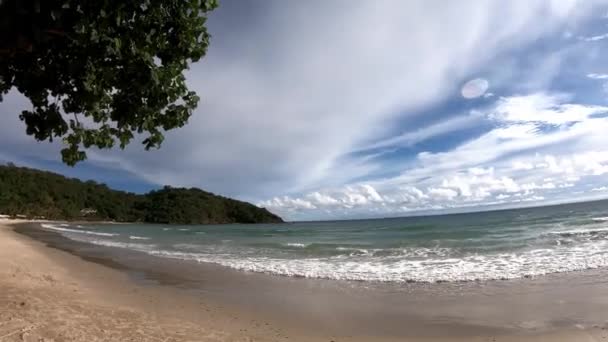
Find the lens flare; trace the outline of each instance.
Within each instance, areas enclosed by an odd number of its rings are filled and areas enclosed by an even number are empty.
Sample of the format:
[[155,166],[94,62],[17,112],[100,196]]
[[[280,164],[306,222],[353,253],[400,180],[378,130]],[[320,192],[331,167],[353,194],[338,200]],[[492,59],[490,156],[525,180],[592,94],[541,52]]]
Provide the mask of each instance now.
[[483,95],[488,90],[489,86],[489,82],[482,78],[478,78],[469,81],[462,86],[461,92],[462,96],[467,99],[472,99],[477,98]]

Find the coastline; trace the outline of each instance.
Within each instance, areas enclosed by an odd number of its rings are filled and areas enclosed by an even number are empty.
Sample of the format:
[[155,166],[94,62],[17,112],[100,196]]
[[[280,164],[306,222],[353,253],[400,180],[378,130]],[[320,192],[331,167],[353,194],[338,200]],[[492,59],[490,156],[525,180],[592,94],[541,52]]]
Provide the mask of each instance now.
[[42,243],[15,232],[6,220],[0,223],[0,341],[174,341],[270,341],[282,334],[281,330],[256,321],[236,317],[235,313],[199,298],[195,302],[191,296],[181,295],[177,291],[161,287],[142,286],[134,283],[124,272],[79,258],[66,252],[47,247]]
[[[335,317],[322,329],[316,329],[315,321],[293,315],[282,320],[261,311],[277,311],[279,315],[289,313],[289,305],[292,301],[300,305],[310,296],[327,296],[330,303],[336,297],[353,298],[342,303],[349,312],[349,306],[364,306],[375,301],[363,299],[357,304],[357,289],[331,288],[333,283],[295,279],[278,279],[265,275],[245,275],[239,272],[214,271],[213,267],[207,269],[206,292],[184,290],[185,280],[175,282],[161,273],[152,283],[148,276],[135,281],[123,264],[111,265],[108,259],[83,258],[55,248],[48,247],[43,243],[14,232],[7,224],[16,221],[2,221],[0,227],[0,341],[43,340],[101,341],[106,340],[167,341],[367,341],[459,341],[600,341],[608,336],[602,325],[587,327],[573,325],[539,331],[522,329],[499,329],[472,322],[468,325],[457,323],[445,318],[443,322],[414,329],[424,318],[423,311],[436,309],[437,302],[430,301],[426,309],[424,298],[420,301],[420,316],[394,315],[385,317],[361,317],[379,330],[357,329],[358,322]],[[250,299],[252,305],[244,306],[238,303],[249,295],[243,292],[240,299],[218,296],[212,289],[226,286],[229,295],[250,288],[258,293],[269,292],[266,296],[282,297],[287,307],[275,309],[276,303],[261,295],[261,303]],[[401,330],[404,326],[413,328],[405,336]],[[453,308],[466,307],[468,303],[459,303]],[[335,296],[337,290],[351,294]],[[447,309],[453,304],[445,303]]]

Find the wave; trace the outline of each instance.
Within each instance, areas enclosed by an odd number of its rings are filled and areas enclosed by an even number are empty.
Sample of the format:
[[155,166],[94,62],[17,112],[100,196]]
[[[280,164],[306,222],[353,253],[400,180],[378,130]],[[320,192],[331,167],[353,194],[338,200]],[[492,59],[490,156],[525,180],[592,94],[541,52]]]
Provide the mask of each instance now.
[[561,249],[536,249],[518,253],[506,253],[487,255],[475,255],[439,257],[416,259],[401,257],[388,257],[382,258],[363,254],[352,257],[338,256],[312,258],[290,259],[263,256],[239,255],[236,251],[200,250],[200,246],[184,244],[173,246],[183,251],[158,249],[156,245],[131,243],[103,240],[91,240],[93,244],[130,249],[161,257],[217,264],[238,270],[294,277],[316,278],[342,280],[381,282],[423,282],[427,283],[498,280],[532,277],[554,273],[576,271],[604,267],[608,267],[608,240],[565,247]]
[[308,245],[309,244],[299,243],[286,243],[285,246],[290,247],[302,248],[306,248]]
[[135,236],[131,235],[130,237],[129,235],[129,239],[136,240],[148,240],[151,238],[147,237]]
[[157,256],[217,264],[244,271],[258,272],[286,276],[297,277],[380,282],[424,282],[428,283],[445,282],[500,280],[539,276],[554,273],[574,271],[604,267],[608,266],[608,254],[603,253],[608,244],[592,248],[583,246],[556,253],[556,250],[546,249],[533,250],[523,253],[509,253],[483,256],[475,255],[458,258],[449,258],[418,260],[401,259],[397,260],[350,259],[330,258],[288,259],[261,257],[252,257],[240,258],[235,256],[217,255],[209,253],[195,253],[159,250],[152,250],[147,253]]
[[345,247],[335,247],[336,251],[343,252],[349,256],[367,256],[379,258],[406,258],[417,259],[437,257],[447,257],[458,253],[458,251],[450,248],[439,248],[441,247],[429,248],[422,247],[416,248],[367,248]]
[[91,240],[86,240],[86,242],[97,245],[109,247],[123,248],[141,252],[152,253],[157,246],[158,245],[152,244],[132,243],[128,242],[124,242],[96,239]]
[[175,244],[171,246],[174,248],[180,250],[191,250],[200,251],[203,246],[199,245],[200,244],[186,243],[178,243],[180,244]]
[[[237,270],[296,277],[379,282],[446,282],[479,281],[541,276],[546,274],[608,267],[608,227],[597,222],[594,226],[568,227],[561,225],[549,225],[522,231],[520,235],[501,235],[502,230],[493,230],[473,242],[469,237],[452,240],[443,238],[440,242],[422,238],[418,246],[409,246],[413,241],[402,242],[384,239],[378,242],[374,240],[352,239],[337,240],[345,243],[323,243],[299,236],[294,236],[282,241],[260,239],[260,234],[249,240],[238,235],[232,242],[232,234],[210,239],[195,236],[199,228],[192,228],[192,234],[178,234],[181,238],[177,240],[173,237],[165,244],[152,244],[145,240],[144,236],[123,234],[121,240],[102,237],[119,235],[111,233],[65,228],[54,225],[43,225],[43,227],[77,234],[69,234],[70,238],[103,246],[125,248],[161,257],[217,264]],[[524,243],[512,241],[524,237]]]
[[91,231],[79,229],[73,229],[60,227],[49,224],[40,224],[43,228],[57,231],[73,233],[92,235],[101,236],[116,236],[120,234],[100,232]]
[[599,222],[604,222],[608,221],[608,217],[596,217],[591,219],[594,221]]
[[[345,253],[349,256],[366,255],[368,255],[373,254],[374,250],[370,252],[370,250],[361,248],[343,247],[336,247],[336,251],[343,252],[347,252]],[[379,251],[377,250],[375,250],[375,251]]]
[[581,229],[561,231],[554,231],[547,233],[553,235],[558,235],[564,237],[588,236],[599,235],[607,235],[608,233],[608,228],[597,228],[593,229]]

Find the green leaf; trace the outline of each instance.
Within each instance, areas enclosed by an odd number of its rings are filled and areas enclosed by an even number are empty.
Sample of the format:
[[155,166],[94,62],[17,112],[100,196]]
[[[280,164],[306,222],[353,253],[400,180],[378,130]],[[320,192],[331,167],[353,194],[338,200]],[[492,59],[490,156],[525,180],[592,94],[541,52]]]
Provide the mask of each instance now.
[[[20,117],[25,123],[27,134],[40,141],[51,141],[59,136],[67,144],[61,153],[64,161],[71,166],[87,157],[84,150],[89,147],[110,148],[117,142],[122,149],[139,134],[144,135],[143,144],[145,148],[160,147],[164,139],[162,132],[185,125],[200,99],[187,87],[183,73],[188,67],[188,61],[196,61],[205,55],[210,40],[204,23],[206,14],[218,6],[215,0],[172,1],[170,6],[164,1],[135,0],[126,2],[104,1],[73,2],[69,0],[42,2],[38,0],[4,0],[0,4],[0,20],[11,35],[26,37],[32,44],[32,49],[9,55],[0,54],[0,97],[13,87],[30,99],[33,108],[21,112]],[[39,12],[22,14],[15,11],[17,1],[26,9],[34,9],[36,3],[43,3]],[[4,51],[6,42],[0,42],[0,51]],[[161,63],[155,63],[156,55]]]

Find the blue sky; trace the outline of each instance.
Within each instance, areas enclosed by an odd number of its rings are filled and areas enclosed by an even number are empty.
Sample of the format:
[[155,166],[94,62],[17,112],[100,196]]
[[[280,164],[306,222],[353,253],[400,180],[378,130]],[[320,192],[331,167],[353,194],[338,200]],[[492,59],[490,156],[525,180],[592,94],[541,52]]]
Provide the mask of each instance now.
[[167,133],[163,149],[147,152],[135,142],[125,150],[89,150],[89,160],[73,169],[60,164],[61,142],[37,143],[27,136],[16,114],[30,103],[14,91],[0,105],[5,120],[0,128],[0,160],[56,171],[74,177],[102,181],[113,187],[141,193],[165,184],[176,186],[194,186],[256,203],[292,220],[380,217],[534,205],[608,197],[608,2],[602,1],[551,0],[481,1],[389,1],[355,2],[343,0],[299,2],[271,1],[248,3],[224,0],[208,21],[213,38],[208,56],[186,73],[189,84],[203,99],[187,127]]

